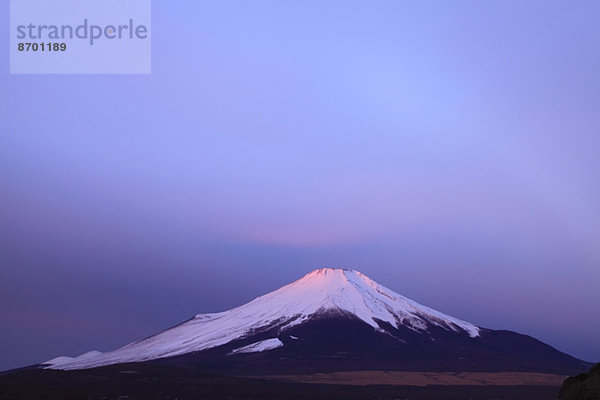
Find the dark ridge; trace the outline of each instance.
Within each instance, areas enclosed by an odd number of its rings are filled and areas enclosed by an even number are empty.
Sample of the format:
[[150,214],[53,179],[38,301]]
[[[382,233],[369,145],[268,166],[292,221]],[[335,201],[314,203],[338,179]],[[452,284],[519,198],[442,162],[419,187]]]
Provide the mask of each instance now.
[[560,398],[566,400],[596,400],[600,399],[600,363],[598,363],[587,373],[578,374],[578,375],[567,378],[564,382],[559,393]]

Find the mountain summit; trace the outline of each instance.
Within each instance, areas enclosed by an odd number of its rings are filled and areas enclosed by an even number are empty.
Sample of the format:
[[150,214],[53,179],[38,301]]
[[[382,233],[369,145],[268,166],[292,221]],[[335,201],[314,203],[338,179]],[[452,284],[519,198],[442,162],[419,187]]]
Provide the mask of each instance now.
[[76,358],[58,357],[43,364],[45,368],[70,370],[133,362],[155,362],[189,363],[223,369],[252,365],[253,370],[290,369],[307,371],[324,370],[350,370],[360,368],[403,368],[422,370],[479,370],[554,371],[567,372],[581,369],[581,362],[532,338],[511,332],[489,330],[447,315],[417,303],[375,282],[360,272],[349,269],[322,268],[311,272],[294,282],[234,309],[220,313],[200,314],[181,324],[155,335],[106,353],[90,352]]

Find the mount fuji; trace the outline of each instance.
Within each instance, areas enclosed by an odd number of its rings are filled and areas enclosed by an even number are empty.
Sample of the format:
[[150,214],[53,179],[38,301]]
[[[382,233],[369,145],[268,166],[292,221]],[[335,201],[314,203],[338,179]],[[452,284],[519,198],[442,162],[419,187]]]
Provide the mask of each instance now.
[[360,272],[349,269],[322,268],[309,273],[297,281],[231,310],[212,314],[200,314],[181,324],[150,337],[106,353],[91,351],[77,357],[58,357],[41,364],[46,369],[75,370],[127,363],[151,363],[161,365],[191,365],[213,371],[241,372],[250,371],[254,374],[285,373],[303,373],[362,370],[447,371],[523,371],[565,373],[578,372],[589,365],[531,337],[508,331],[486,329],[419,304],[375,282]]

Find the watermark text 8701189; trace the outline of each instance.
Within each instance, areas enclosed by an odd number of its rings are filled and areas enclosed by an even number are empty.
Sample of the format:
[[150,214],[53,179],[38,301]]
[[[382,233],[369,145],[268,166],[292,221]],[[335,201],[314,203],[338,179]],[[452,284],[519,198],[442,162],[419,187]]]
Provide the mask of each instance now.
[[38,51],[45,52],[43,51],[53,52],[51,51],[57,52],[61,51],[63,52],[67,50],[67,43],[50,42],[44,43],[46,42],[38,43],[26,43],[20,42],[17,46],[18,51],[32,51],[36,52]]

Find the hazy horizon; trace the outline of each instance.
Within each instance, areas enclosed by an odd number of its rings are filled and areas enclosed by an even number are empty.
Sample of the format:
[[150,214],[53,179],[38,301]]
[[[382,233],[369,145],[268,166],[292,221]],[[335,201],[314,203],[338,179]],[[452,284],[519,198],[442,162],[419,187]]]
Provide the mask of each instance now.
[[585,361],[600,362],[600,206],[600,24],[600,3],[547,1],[457,2],[256,1],[182,4],[152,2],[152,75],[8,75],[8,38],[0,42],[5,61],[0,80],[0,179],[2,198],[0,213],[0,370],[21,367],[63,355],[74,356],[90,350],[107,351],[148,336],[201,313],[223,311],[245,303],[322,267],[350,267],[418,303],[480,326],[524,333]]

